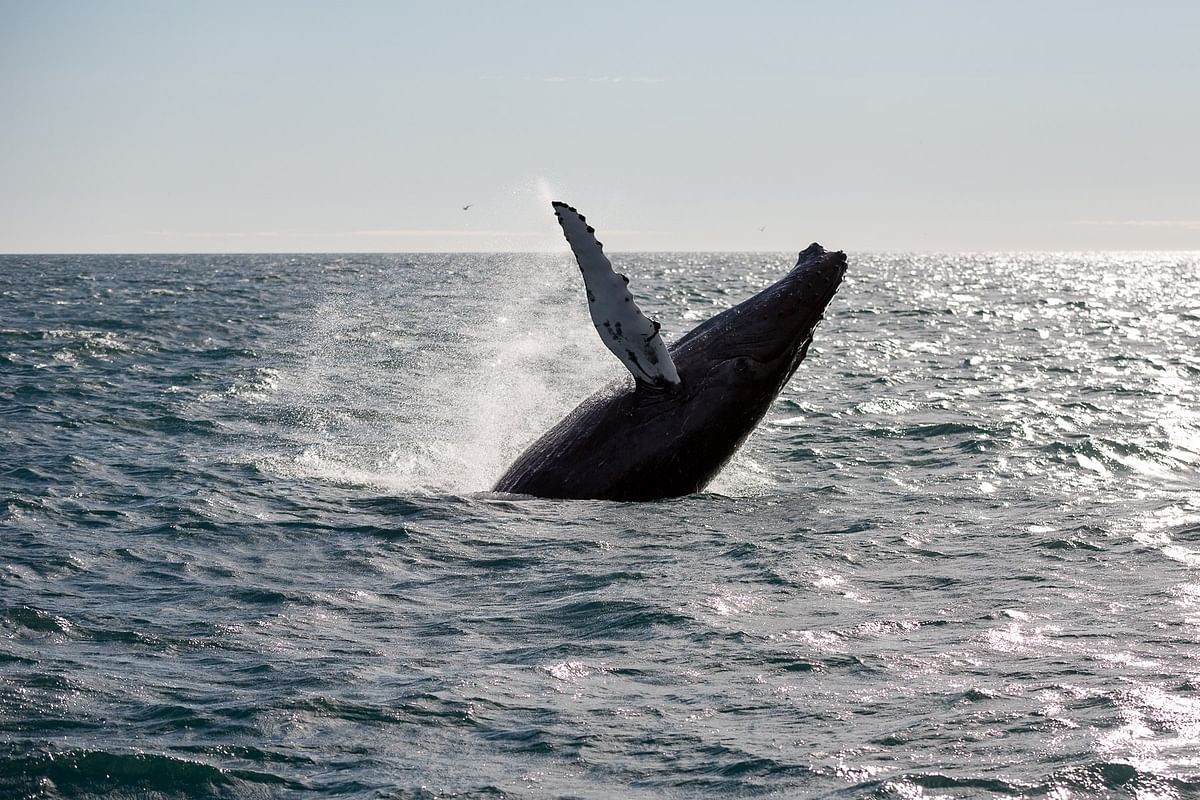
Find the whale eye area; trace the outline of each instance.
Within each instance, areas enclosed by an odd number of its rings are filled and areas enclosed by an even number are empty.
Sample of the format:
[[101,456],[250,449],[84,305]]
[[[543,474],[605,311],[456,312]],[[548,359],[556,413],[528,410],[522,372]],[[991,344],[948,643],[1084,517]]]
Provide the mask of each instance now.
[[719,370],[727,374],[732,373],[740,378],[747,376],[757,369],[762,367],[765,363],[749,355],[743,354],[723,359],[715,364],[714,368]]

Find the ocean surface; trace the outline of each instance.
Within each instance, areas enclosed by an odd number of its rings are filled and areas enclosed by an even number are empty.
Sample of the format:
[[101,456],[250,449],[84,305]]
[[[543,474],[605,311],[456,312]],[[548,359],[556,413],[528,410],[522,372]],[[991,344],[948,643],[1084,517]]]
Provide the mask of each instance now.
[[[705,494],[645,504],[547,501],[488,493],[509,460],[576,403],[622,371],[590,327],[576,267],[563,255],[0,256],[0,797],[7,798],[491,798],[898,797],[1183,798],[1200,796],[1200,254],[856,255],[801,368],[738,456]],[[614,259],[669,340],[784,274],[795,254],[631,254]]]

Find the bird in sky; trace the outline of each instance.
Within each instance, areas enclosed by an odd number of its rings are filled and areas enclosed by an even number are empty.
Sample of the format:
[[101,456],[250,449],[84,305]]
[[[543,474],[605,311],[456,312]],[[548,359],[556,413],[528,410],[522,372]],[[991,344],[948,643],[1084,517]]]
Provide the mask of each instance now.
[[462,210],[465,211],[469,210],[472,206],[474,204],[467,204],[462,207]]

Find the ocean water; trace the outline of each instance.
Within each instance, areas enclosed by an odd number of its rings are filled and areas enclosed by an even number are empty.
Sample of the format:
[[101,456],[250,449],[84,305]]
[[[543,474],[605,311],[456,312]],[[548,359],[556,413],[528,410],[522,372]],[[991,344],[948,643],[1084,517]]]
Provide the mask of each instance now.
[[[574,263],[563,255],[2,256],[0,268],[0,798],[238,798],[1077,797],[1200,797],[1200,254],[850,255],[849,271],[806,360],[739,456],[705,494],[646,504],[550,501],[489,494],[491,482],[523,447],[620,368],[590,328]],[[668,340],[783,274],[795,254],[645,254],[619,258],[646,310],[663,323]]]

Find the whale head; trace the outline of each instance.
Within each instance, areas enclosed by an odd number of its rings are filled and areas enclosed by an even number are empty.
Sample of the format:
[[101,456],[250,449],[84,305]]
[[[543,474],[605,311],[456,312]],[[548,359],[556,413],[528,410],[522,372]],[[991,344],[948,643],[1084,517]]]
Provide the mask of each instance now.
[[840,284],[846,269],[846,256],[842,251],[830,252],[815,243],[800,253],[796,266],[781,279],[752,297],[706,321],[680,340],[671,350],[683,382],[690,390],[717,395],[710,401],[743,403],[763,398],[769,404],[791,377],[805,356],[815,328]]

